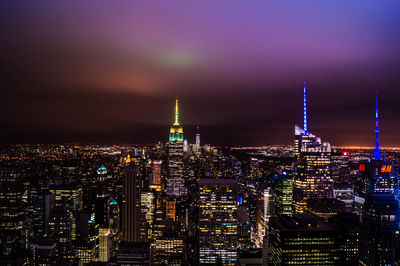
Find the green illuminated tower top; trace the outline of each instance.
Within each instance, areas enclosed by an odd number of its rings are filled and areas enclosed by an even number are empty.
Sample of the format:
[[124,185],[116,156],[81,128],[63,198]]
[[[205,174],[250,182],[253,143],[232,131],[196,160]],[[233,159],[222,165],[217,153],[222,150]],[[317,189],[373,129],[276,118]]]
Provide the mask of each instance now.
[[170,142],[177,141],[183,141],[183,129],[180,125],[179,120],[179,111],[178,102],[178,98],[176,98],[175,109],[175,114],[174,112],[175,120],[170,130],[169,139]]

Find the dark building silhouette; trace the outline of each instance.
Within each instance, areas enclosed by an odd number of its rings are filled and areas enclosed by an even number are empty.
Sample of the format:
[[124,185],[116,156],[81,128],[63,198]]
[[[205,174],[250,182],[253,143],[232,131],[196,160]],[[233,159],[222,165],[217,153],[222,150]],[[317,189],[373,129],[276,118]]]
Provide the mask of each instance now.
[[146,232],[144,224],[145,223],[141,217],[141,201],[142,181],[141,176],[138,169],[134,163],[130,163],[126,168],[125,172],[125,176],[123,182],[123,191],[122,212],[123,210],[122,219],[122,240],[128,242],[139,242],[143,241],[147,238],[145,234]]

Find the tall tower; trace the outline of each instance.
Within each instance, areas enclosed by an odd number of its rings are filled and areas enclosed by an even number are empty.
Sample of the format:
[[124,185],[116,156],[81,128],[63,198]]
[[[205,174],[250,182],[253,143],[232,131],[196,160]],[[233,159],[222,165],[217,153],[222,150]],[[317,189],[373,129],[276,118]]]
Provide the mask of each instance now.
[[304,80],[303,95],[303,128],[305,132],[306,134],[307,132],[307,112],[306,95],[306,84]]
[[141,235],[144,226],[141,217],[141,200],[142,180],[137,168],[134,163],[130,163],[126,168],[125,172],[125,176],[123,180],[123,196],[122,209],[123,213],[122,218],[122,240],[128,242],[140,242],[144,240]]
[[395,251],[398,243],[399,209],[399,181],[397,171],[395,171],[393,162],[382,160],[379,145],[379,138],[378,115],[377,95],[376,93],[375,118],[375,140],[374,159],[360,163],[359,169],[363,183],[363,188],[361,193],[365,195],[365,201],[362,212],[362,217],[360,259],[363,265],[394,265],[396,258]]
[[183,176],[183,160],[184,154],[183,135],[183,131],[182,127],[179,122],[179,113],[178,98],[176,98],[175,107],[174,118],[174,122],[170,129],[169,139],[168,146],[168,162],[169,174],[167,182],[167,193],[171,195],[180,195],[185,193],[184,183],[182,178]]
[[176,98],[175,107],[174,118],[174,122],[170,129],[169,142],[183,142],[183,131],[182,127],[179,122],[179,111],[178,98]]
[[295,212],[300,213],[305,211],[307,199],[314,197],[321,198],[330,197],[331,187],[333,182],[330,169],[331,165],[331,145],[327,142],[322,142],[320,138],[308,131],[307,119],[306,86],[304,82],[303,93],[303,129],[295,125],[294,148],[294,153],[296,157],[295,168],[294,184],[293,192],[294,208]]
[[200,146],[200,139],[199,126],[197,126],[196,130],[197,128],[196,135],[196,147],[199,148]]

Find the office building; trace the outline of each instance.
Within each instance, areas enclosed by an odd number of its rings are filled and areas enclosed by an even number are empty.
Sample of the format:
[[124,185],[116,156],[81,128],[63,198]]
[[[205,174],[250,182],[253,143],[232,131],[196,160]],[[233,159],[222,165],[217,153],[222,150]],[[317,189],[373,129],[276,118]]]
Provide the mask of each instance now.
[[237,179],[200,179],[199,184],[200,193],[199,206],[200,211],[199,216],[199,247],[200,265],[214,264],[218,261],[222,261],[224,265],[236,265],[237,261],[237,248],[238,244],[237,225]]
[[60,207],[65,207],[69,220],[71,228],[70,232],[71,236],[71,240],[77,239],[77,218],[78,214],[82,209],[83,203],[82,199],[83,191],[81,186],[75,183],[57,183],[50,186],[50,192],[55,195],[55,206]]
[[282,215],[270,220],[267,248],[267,253],[264,259],[267,265],[338,265],[339,259],[339,238],[338,230],[334,227],[312,215],[303,213],[304,214],[295,214],[291,217],[286,215]]
[[146,266],[150,265],[151,255],[150,244],[146,242],[121,242],[118,247],[116,254],[116,265],[135,265]]
[[276,176],[274,181],[275,201],[275,214],[278,215],[283,215],[283,214],[291,216],[293,211],[292,209],[293,197],[293,174],[289,172],[290,173],[285,172],[281,175]]
[[329,223],[335,226],[339,231],[339,249],[340,255],[339,265],[358,265],[359,259],[360,233],[360,221],[359,217],[355,214],[351,213],[339,213],[336,215],[329,219]]
[[22,178],[17,169],[2,167],[4,168],[0,168],[0,242],[0,254],[4,256],[19,256],[18,253],[23,251],[25,246],[26,241],[23,235],[23,224],[25,219],[24,208],[22,201],[23,193]]
[[108,262],[110,258],[112,250],[112,241],[110,228],[99,228],[99,261],[104,262]]
[[393,163],[389,161],[382,160],[381,150],[379,146],[378,102],[378,94],[376,94],[375,123],[375,148],[373,152],[373,158],[366,162],[360,164],[359,168],[365,182],[365,202],[363,207],[362,216],[360,258],[361,265],[394,265],[396,260],[395,250],[399,247],[399,221],[400,223],[398,176],[394,170]]
[[142,178],[137,167],[134,163],[130,163],[125,170],[125,175],[123,181],[123,190],[122,213],[122,241],[131,242],[141,242],[147,240],[146,228],[145,224],[146,222],[143,218],[141,214],[141,202],[142,182]]
[[56,242],[52,241],[48,239],[40,238],[42,239],[36,239],[30,243],[30,265],[34,266],[51,265],[55,265],[56,261]]

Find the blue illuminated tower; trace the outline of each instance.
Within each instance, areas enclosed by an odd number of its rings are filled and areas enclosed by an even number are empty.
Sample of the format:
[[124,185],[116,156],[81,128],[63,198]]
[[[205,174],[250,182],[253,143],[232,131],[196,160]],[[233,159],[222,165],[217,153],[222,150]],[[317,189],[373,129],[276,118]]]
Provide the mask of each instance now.
[[303,128],[306,134],[308,130],[307,127],[307,113],[306,96],[306,84],[304,80],[303,96],[303,113],[304,111],[303,117],[304,121],[303,119]]
[[377,96],[376,92],[375,141],[374,158],[360,163],[359,168],[360,176],[363,181],[361,184],[360,197],[365,197],[365,202],[362,207],[362,222],[360,254],[360,261],[365,265],[394,265],[396,258],[395,250],[398,242],[399,218],[399,204],[398,200],[399,192],[399,183],[397,171],[395,171],[393,162],[382,160],[379,144],[378,107]]
[[330,169],[331,167],[331,145],[327,142],[322,142],[321,138],[317,137],[308,131],[307,121],[306,86],[304,81],[303,94],[303,129],[295,125],[294,144],[294,155],[296,156],[295,167],[295,174],[293,180],[293,203],[295,213],[301,213],[305,211],[306,207],[307,199],[312,198],[322,198],[331,197],[331,187],[333,182]]
[[381,158],[381,151],[379,145],[379,128],[378,111],[378,92],[376,92],[376,97],[375,114],[375,141],[374,158],[376,160],[380,160]]

